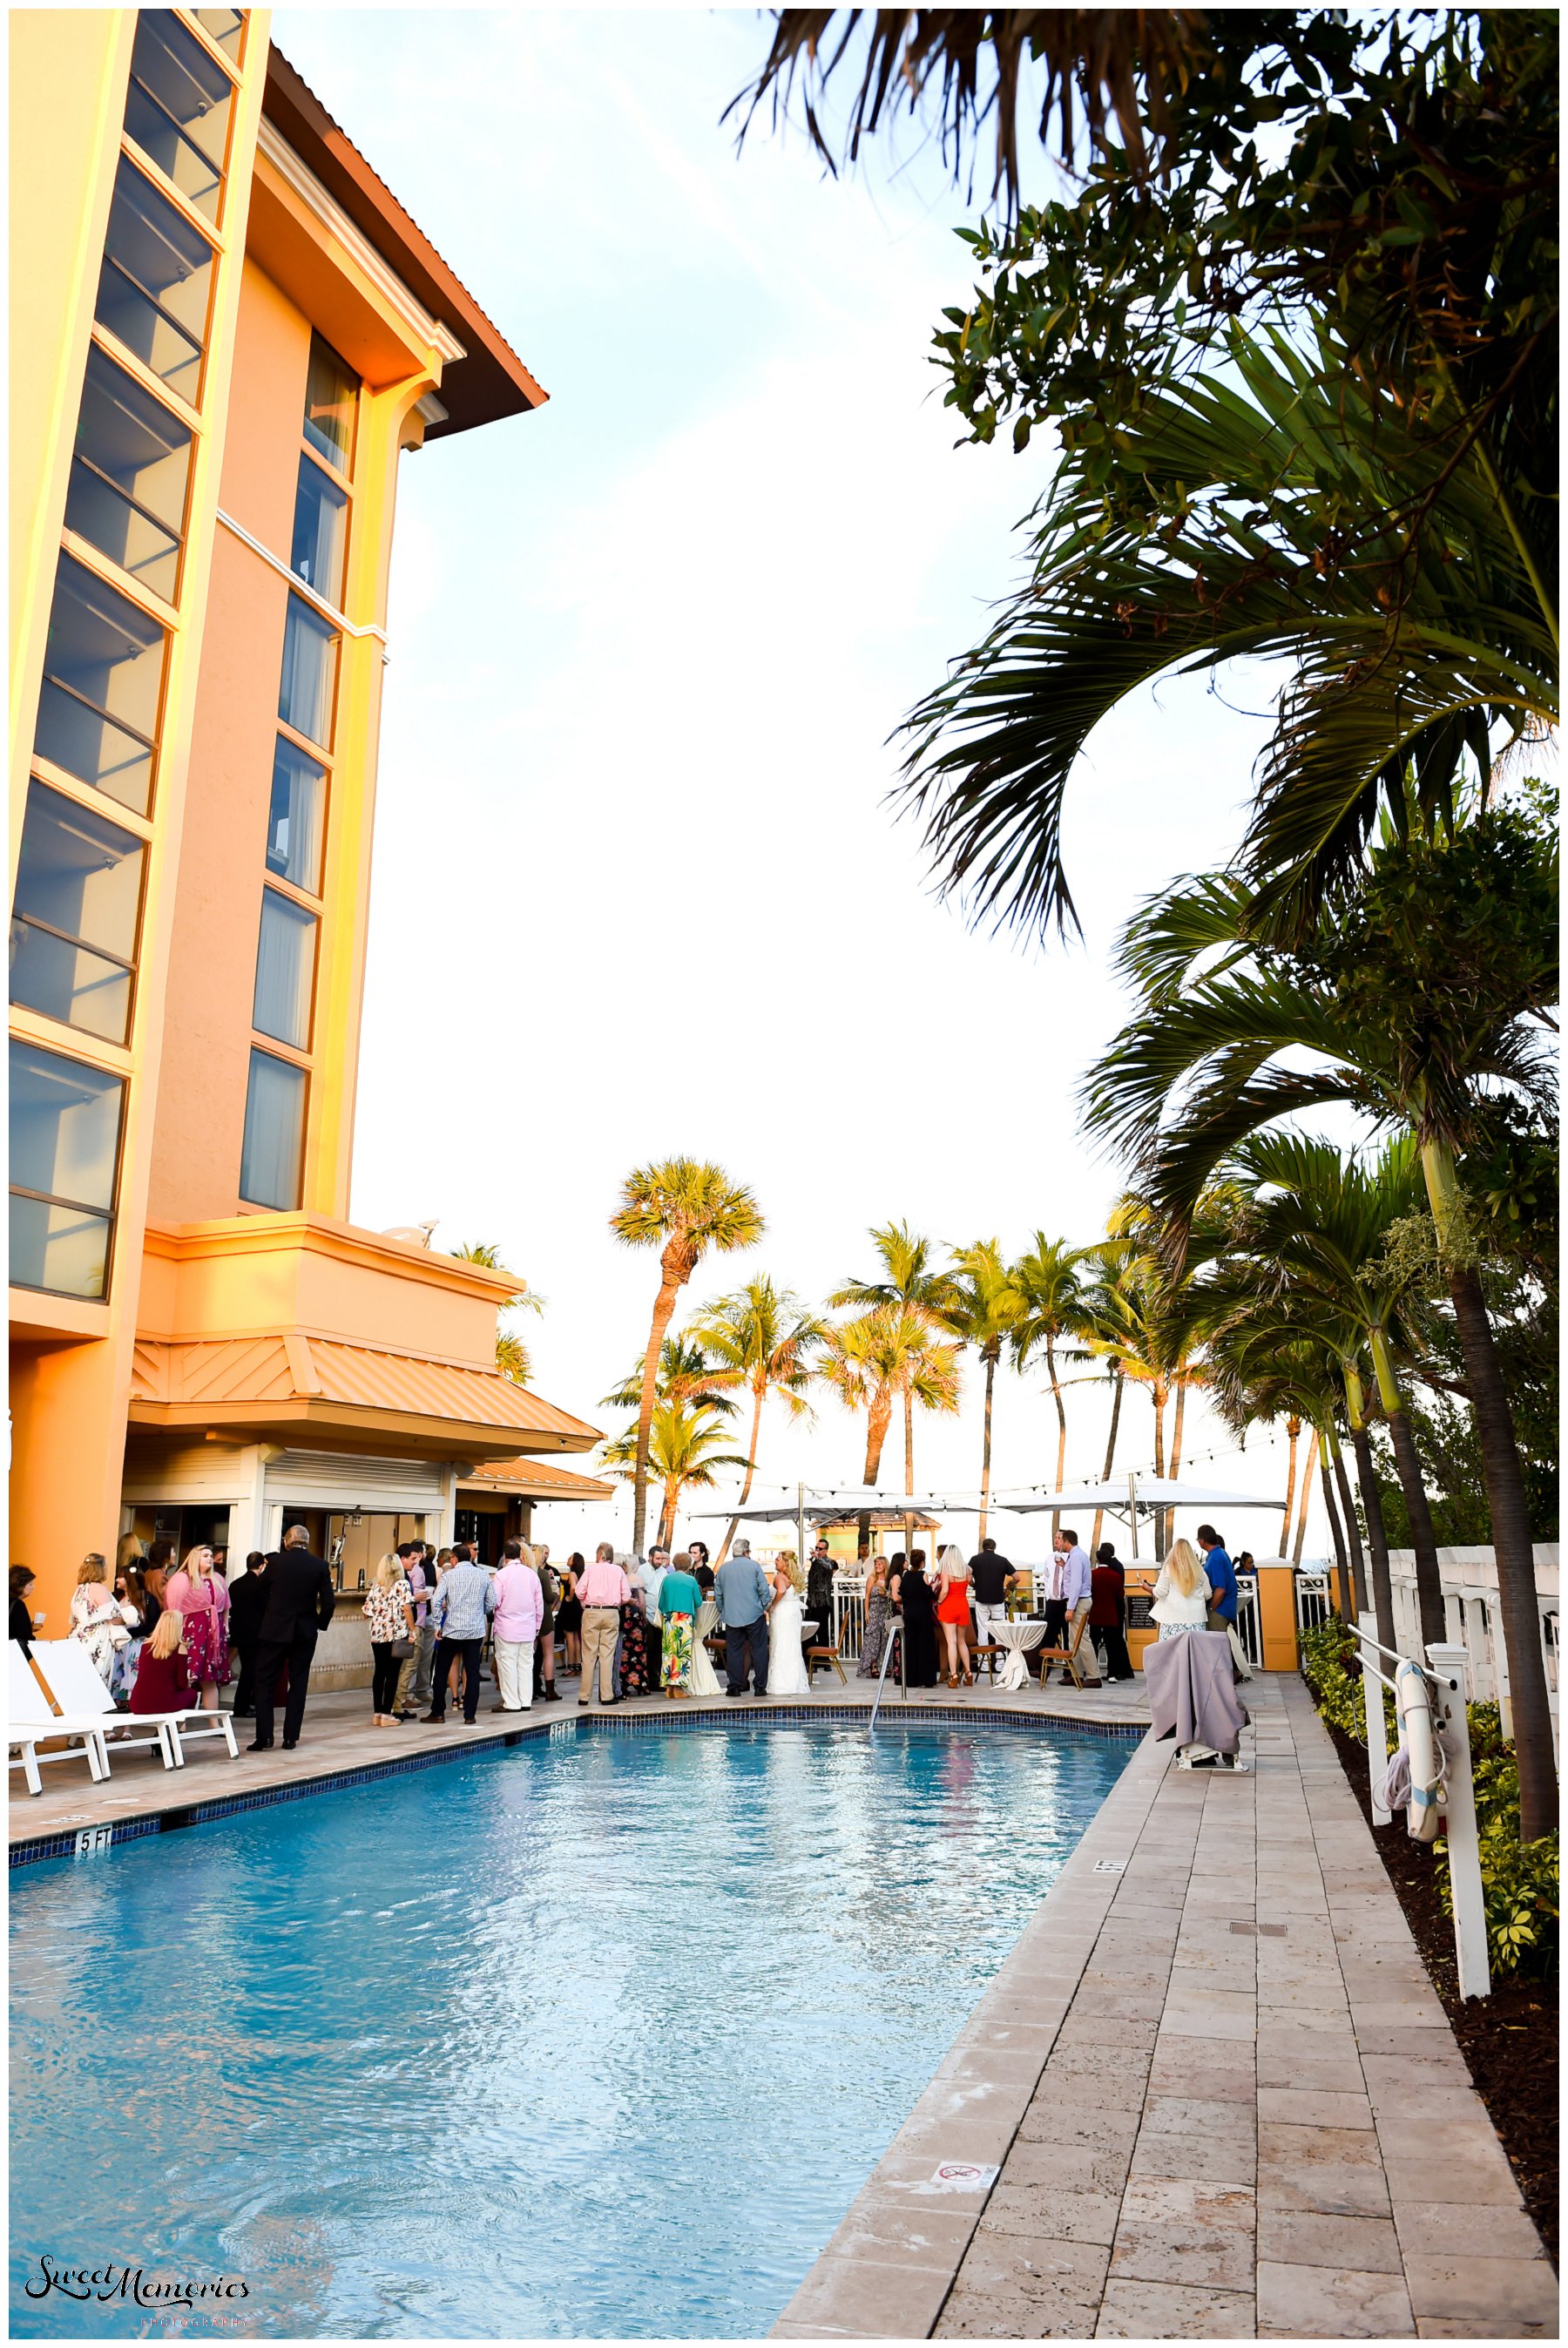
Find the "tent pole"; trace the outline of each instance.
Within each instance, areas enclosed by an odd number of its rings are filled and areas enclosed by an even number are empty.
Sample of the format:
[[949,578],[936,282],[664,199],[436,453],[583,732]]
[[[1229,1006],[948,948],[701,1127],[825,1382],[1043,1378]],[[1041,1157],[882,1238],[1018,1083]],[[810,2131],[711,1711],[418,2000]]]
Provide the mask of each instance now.
[[1136,1488],[1136,1478],[1134,1472],[1129,1470],[1128,1478],[1132,1561],[1137,1561],[1139,1557]]
[[805,1523],[804,1484],[800,1482],[797,1486],[797,1564],[801,1571],[805,1571],[805,1543],[804,1540]]

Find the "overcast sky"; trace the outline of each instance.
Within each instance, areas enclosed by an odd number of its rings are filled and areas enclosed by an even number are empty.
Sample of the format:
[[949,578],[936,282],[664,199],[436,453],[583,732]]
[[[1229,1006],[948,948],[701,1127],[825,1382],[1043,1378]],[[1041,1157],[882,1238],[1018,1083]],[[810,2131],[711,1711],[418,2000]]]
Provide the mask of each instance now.
[[[926,154],[852,182],[827,179],[801,136],[755,134],[739,157],[721,113],[761,58],[765,27],[755,14],[282,9],[273,36],[550,392],[543,410],[436,445],[404,461],[394,565],[353,1213],[373,1228],[439,1217],[436,1245],[487,1239],[549,1303],[526,1328],[542,1394],[604,1427],[599,1397],[641,1355],[657,1262],[615,1244],[607,1225],[629,1168],[675,1152],[715,1159],[754,1189],[769,1226],[762,1246],[699,1272],[693,1303],[764,1269],[814,1302],[848,1273],[872,1271],[867,1227],[897,1217],[945,1241],[1099,1236],[1118,1178],[1076,1136],[1078,1079],[1119,1018],[1106,958],[1119,921],[1172,874],[1222,860],[1236,839],[1262,725],[1195,685],[1167,687],[1102,730],[1071,794],[1065,836],[1085,940],[1040,949],[967,931],[931,894],[915,833],[886,808],[898,718],[975,640],[1017,571],[1019,522],[1049,482],[1049,452],[962,448],[927,355],[934,322],[972,283],[953,225],[973,216]],[[1054,1419],[1040,1375],[998,1381],[995,1480],[1018,1488],[1054,1473]],[[864,1429],[825,1401],[813,1430],[766,1425],[760,1478],[857,1479]],[[1284,1443],[1235,1443],[1194,1405],[1184,1447],[1194,1475],[1246,1491],[1283,1491]],[[971,1365],[961,1416],[920,1427],[919,1484],[979,1485],[980,1379]],[[1105,1445],[1103,1387],[1073,1387],[1069,1475],[1098,1474]],[[551,1509],[538,1523],[558,1550],[595,1535],[607,1513]],[[1151,1410],[1129,1395],[1119,1465],[1152,1462]],[[1273,1550],[1278,1516],[1235,1519],[1232,1545]],[[1038,1555],[1042,1519],[1002,1521],[1004,1547]]]

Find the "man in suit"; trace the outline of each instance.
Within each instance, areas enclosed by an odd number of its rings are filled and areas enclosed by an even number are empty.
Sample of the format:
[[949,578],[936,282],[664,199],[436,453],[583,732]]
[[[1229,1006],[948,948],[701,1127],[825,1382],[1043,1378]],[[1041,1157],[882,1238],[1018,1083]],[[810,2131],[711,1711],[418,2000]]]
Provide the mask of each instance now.
[[250,1751],[270,1750],[273,1742],[274,1686],[279,1670],[286,1663],[290,1671],[284,1716],[283,1749],[292,1749],[298,1743],[317,1634],[330,1624],[336,1601],[327,1563],[309,1551],[307,1529],[295,1524],[285,1530],[282,1550],[269,1558],[264,1576],[265,1596],[256,1657],[256,1737]]

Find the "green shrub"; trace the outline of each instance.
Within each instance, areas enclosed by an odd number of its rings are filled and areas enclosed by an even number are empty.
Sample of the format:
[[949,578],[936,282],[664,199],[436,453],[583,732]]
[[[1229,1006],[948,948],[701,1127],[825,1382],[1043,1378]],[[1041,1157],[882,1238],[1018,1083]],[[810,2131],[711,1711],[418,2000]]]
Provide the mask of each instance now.
[[[1518,1773],[1513,1747],[1504,1738],[1496,1704],[1471,1704],[1468,1710],[1481,1870],[1491,1961],[1494,1973],[1554,1978],[1557,1971],[1560,1915],[1559,1851],[1556,1833],[1527,1845],[1520,1844]],[[1356,1665],[1358,1643],[1337,1614],[1300,1638],[1301,1669],[1322,1717],[1360,1743],[1365,1744],[1364,1679]],[[1436,1884],[1445,1914],[1453,1913],[1446,1840],[1432,1845]],[[1390,1750],[1397,1733],[1392,1698],[1383,1692]]]

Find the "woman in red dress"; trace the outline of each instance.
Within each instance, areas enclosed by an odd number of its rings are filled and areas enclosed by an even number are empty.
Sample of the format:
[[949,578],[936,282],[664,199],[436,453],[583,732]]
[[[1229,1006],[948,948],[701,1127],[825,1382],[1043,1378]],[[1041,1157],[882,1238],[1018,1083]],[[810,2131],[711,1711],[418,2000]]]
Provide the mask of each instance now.
[[949,1545],[942,1550],[938,1561],[938,1582],[937,1616],[948,1657],[947,1684],[951,1688],[973,1684],[968,1662],[967,1632],[970,1618],[968,1564],[957,1546]]

